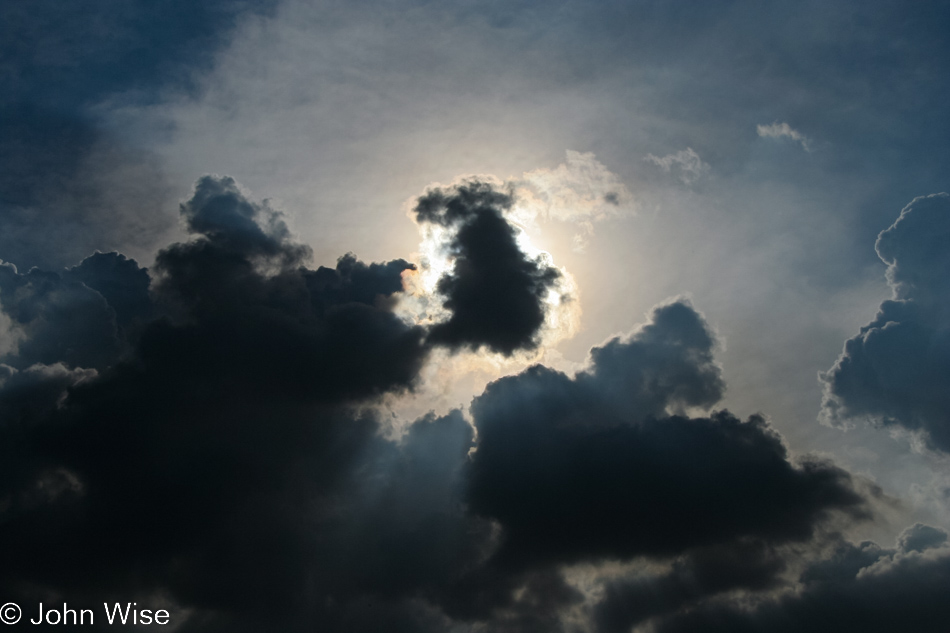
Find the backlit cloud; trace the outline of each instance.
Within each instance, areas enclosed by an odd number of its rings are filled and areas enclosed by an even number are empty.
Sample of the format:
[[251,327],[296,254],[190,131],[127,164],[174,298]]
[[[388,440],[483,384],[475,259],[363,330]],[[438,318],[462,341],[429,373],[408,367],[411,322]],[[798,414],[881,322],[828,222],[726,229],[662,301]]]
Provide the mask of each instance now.
[[930,448],[950,453],[950,394],[945,387],[950,377],[950,257],[946,246],[950,237],[950,196],[942,193],[915,199],[903,209],[894,224],[880,234],[875,245],[878,256],[887,264],[886,279],[894,294],[892,298],[883,302],[874,320],[862,327],[860,333],[846,341],[843,351],[832,368],[822,375],[825,391],[823,419],[832,425],[845,425],[857,420],[868,420],[880,425],[898,428],[920,435]]

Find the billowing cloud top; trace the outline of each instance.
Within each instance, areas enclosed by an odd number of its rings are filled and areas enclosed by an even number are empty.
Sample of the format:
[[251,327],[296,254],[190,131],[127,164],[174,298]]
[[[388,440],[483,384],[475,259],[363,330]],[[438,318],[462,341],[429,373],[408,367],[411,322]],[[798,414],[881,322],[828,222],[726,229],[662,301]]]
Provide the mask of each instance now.
[[591,367],[572,378],[539,365],[490,385],[471,405],[479,440],[472,464],[472,508],[496,519],[505,527],[506,539],[498,555],[503,558],[567,562],[674,553],[699,545],[726,542],[752,536],[778,541],[807,538],[826,510],[860,508],[861,500],[845,472],[818,461],[792,466],[781,439],[760,416],[743,423],[725,411],[704,419],[668,415],[687,406],[709,408],[722,397],[723,383],[711,355],[714,338],[703,320],[687,303],[677,302],[655,308],[651,321],[627,340],[615,339],[591,351]]
[[825,419],[833,424],[843,424],[852,419],[865,419],[919,433],[931,448],[950,453],[950,393],[946,386],[950,377],[950,276],[950,196],[944,193],[915,199],[904,208],[896,222],[878,236],[876,252],[887,265],[887,280],[894,293],[894,298],[883,302],[875,319],[845,343],[844,351],[835,364],[823,377],[826,393],[823,409]]

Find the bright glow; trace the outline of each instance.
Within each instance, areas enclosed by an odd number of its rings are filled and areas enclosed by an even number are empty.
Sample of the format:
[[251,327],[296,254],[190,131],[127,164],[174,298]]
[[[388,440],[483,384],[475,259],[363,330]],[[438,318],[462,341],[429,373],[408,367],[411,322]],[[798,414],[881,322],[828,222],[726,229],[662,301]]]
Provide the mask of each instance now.
[[[455,258],[450,248],[455,229],[429,223],[419,223],[419,230],[422,238],[418,251],[412,256],[418,267],[418,271],[407,271],[402,275],[407,295],[400,303],[400,314],[411,322],[428,325],[449,319],[450,314],[442,305],[444,298],[439,294],[437,287],[440,279],[454,270]],[[537,260],[543,265],[557,268],[561,276],[545,297],[547,306],[545,322],[539,333],[540,343],[538,351],[524,354],[526,359],[534,361],[545,349],[575,335],[579,327],[581,311],[577,287],[574,279],[566,269],[555,266],[551,254],[536,247],[524,227],[514,221],[518,209],[523,207],[517,205],[507,219],[516,231],[515,240],[519,249],[531,259]]]

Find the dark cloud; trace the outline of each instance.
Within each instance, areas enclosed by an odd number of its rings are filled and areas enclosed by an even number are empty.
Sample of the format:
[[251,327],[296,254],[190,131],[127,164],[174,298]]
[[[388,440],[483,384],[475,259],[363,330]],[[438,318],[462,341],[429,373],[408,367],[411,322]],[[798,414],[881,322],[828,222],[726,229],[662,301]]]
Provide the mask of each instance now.
[[2,357],[2,361],[23,369],[36,363],[50,364],[61,362],[70,366],[103,367],[115,359],[122,348],[117,329],[116,314],[102,295],[79,281],[54,273],[33,269],[21,275],[13,265],[0,265],[0,306],[11,322],[4,335],[9,342],[5,347],[8,352]]
[[[688,626],[681,614],[715,612],[740,624],[751,612],[735,610],[729,601],[737,592],[755,595],[759,606],[787,587],[791,549],[816,550],[814,535],[834,528],[829,519],[866,519],[870,504],[848,473],[823,460],[791,459],[782,439],[760,415],[743,422],[726,411],[690,418],[718,403],[725,390],[710,324],[683,299],[656,306],[647,324],[591,350],[589,366],[573,377],[539,365],[490,384],[470,406],[474,429],[459,411],[417,419],[396,440],[387,436],[376,403],[413,388],[439,332],[406,322],[395,313],[410,262],[366,263],[347,253],[332,267],[309,268],[310,249],[296,242],[278,212],[248,196],[232,178],[206,176],[180,210],[191,240],[162,249],[150,271],[117,253],[98,253],[59,273],[0,268],[0,301],[6,353],[0,375],[0,589],[9,601],[82,604],[113,600],[166,605],[183,621],[181,631],[439,631],[469,627],[497,633],[571,631],[579,621],[609,632],[651,621],[669,627]],[[801,580],[806,588],[851,582],[867,566],[892,565],[929,579],[947,540],[943,531],[917,524],[902,535],[898,550],[853,549],[809,567]],[[455,284],[472,284],[457,266],[484,256],[464,232],[482,221],[513,247],[513,231],[501,215],[508,195],[472,183],[449,194],[424,196],[418,212],[457,231]],[[580,563],[595,569],[608,560],[628,567],[607,581],[592,572],[603,591],[595,604],[572,580],[567,566]],[[488,266],[489,278],[504,278],[503,262],[524,280],[545,270],[516,250]],[[451,346],[494,348],[491,336],[474,335]],[[534,344],[536,327],[522,332],[522,345]],[[652,571],[638,575],[638,560]]]
[[916,524],[904,530],[898,539],[898,549],[905,553],[912,552],[921,552],[927,549],[939,547],[947,543],[948,535],[945,530],[926,525],[917,522]]
[[818,633],[847,630],[872,633],[911,630],[926,633],[944,631],[950,618],[950,603],[945,599],[946,587],[950,579],[950,548],[943,546],[947,533],[933,528],[927,528],[943,534],[940,547],[933,541],[922,547],[907,550],[908,532],[921,532],[919,524],[902,535],[897,549],[884,549],[869,541],[860,544],[842,543],[829,558],[813,564],[802,574],[800,589],[759,601],[756,606],[745,607],[738,601],[711,602],[657,623],[654,630],[664,633],[683,633],[692,632],[715,633],[728,631],[732,633],[812,631]]
[[61,364],[47,366],[38,365],[19,371],[7,365],[0,365],[0,422],[4,440],[2,447],[2,476],[0,480],[0,511],[8,521],[35,506],[44,499],[43,472],[56,472],[55,465],[37,458],[32,436],[37,425],[41,425],[55,413],[62,400],[67,388],[96,376],[95,370],[81,369],[70,370]]
[[668,572],[658,575],[646,574],[636,575],[607,583],[602,600],[595,606],[593,618],[596,630],[605,633],[622,633],[630,631],[632,627],[653,617],[673,613],[712,596],[739,589],[762,591],[782,585],[780,575],[787,567],[785,558],[773,548],[760,541],[738,541],[727,545],[705,548],[674,559]]
[[[211,630],[241,613],[259,624],[280,621],[295,631],[294,618],[331,618],[336,611],[311,603],[303,588],[314,585],[327,596],[338,590],[344,603],[381,586],[411,586],[412,578],[383,584],[376,568],[338,557],[358,520],[378,518],[352,501],[340,485],[377,490],[385,472],[371,467],[376,459],[395,472],[389,486],[415,487],[429,476],[419,450],[402,459],[394,445],[377,438],[378,420],[355,406],[411,386],[427,352],[421,328],[406,324],[391,312],[408,262],[365,265],[349,254],[334,268],[306,269],[309,249],[292,241],[278,214],[244,196],[231,179],[206,177],[181,209],[195,240],[171,246],[158,255],[150,297],[148,273],[118,254],[98,254],[60,275],[33,270],[25,276],[4,267],[3,307],[11,320],[29,329],[16,358],[46,363],[21,372],[7,366],[0,402],[4,417],[5,451],[16,457],[5,464],[4,542],[0,583],[16,596],[25,584],[44,588],[47,596],[70,595],[98,600],[124,587],[133,598],[166,593],[194,609]],[[408,445],[436,449],[430,458],[449,460],[457,472],[470,443],[470,427],[455,417],[450,423],[420,422],[409,435]],[[455,504],[443,501],[444,513],[423,505],[414,513],[404,506],[406,535],[393,525],[393,540],[412,544],[420,521],[434,543],[440,537],[439,520],[450,521]],[[112,354],[128,333],[126,354],[98,364],[100,375],[54,363],[88,367],[92,352]],[[435,463],[433,482],[445,486],[433,499],[452,491],[451,468]],[[415,574],[426,579],[456,559],[433,555],[430,567],[418,566]],[[339,585],[331,572],[317,573],[323,564],[339,573]],[[371,556],[391,553],[383,542]],[[470,542],[458,546],[462,559]]]
[[47,272],[35,268],[22,275],[10,264],[0,265],[0,308],[9,321],[1,336],[5,342],[1,361],[22,369],[37,363],[49,365],[59,362],[71,367],[103,368],[115,362],[125,349],[128,330],[135,322],[143,322],[151,316],[152,308],[148,292],[150,280],[147,272],[134,261],[116,253],[96,253],[78,265],[60,273]]
[[[420,418],[399,441],[383,438],[376,415],[359,407],[380,395],[410,388],[427,353],[423,329],[403,323],[391,312],[409,263],[364,264],[348,254],[333,268],[306,269],[309,250],[293,241],[278,213],[248,198],[230,178],[205,177],[181,211],[195,239],[162,250],[151,275],[118,254],[97,254],[50,280],[94,301],[111,318],[109,335],[127,345],[123,354],[96,372],[49,362],[26,369],[3,366],[4,465],[2,541],[0,582],[10,596],[30,600],[164,599],[192,613],[183,630],[304,630],[316,623],[331,630],[441,630],[468,622],[496,631],[566,631],[563,615],[585,599],[563,576],[562,564],[645,555],[676,558],[664,589],[667,610],[695,599],[695,594],[771,585],[783,564],[771,554],[771,543],[805,539],[828,512],[840,508],[859,515],[862,503],[844,472],[820,463],[791,464],[779,437],[759,418],[742,423],[726,413],[694,419],[667,414],[716,403],[724,388],[713,354],[717,341],[703,318],[682,300],[656,308],[648,325],[591,351],[591,366],[573,379],[540,366],[493,384],[472,405],[479,440],[460,413]],[[618,583],[596,613],[602,622],[634,621],[645,616],[620,605],[636,587]],[[55,340],[54,333],[35,329],[29,336]],[[687,589],[687,578],[701,578],[700,589]]]
[[602,403],[614,403],[620,416],[629,421],[661,416],[669,412],[682,412],[691,407],[710,408],[723,397],[725,387],[720,368],[713,358],[718,344],[714,334],[704,318],[685,300],[677,300],[654,308],[647,323],[626,338],[616,337],[590,351],[590,367],[575,379],[586,388],[597,392]]
[[128,327],[134,323],[149,320],[154,313],[149,291],[151,280],[146,269],[140,267],[135,260],[130,259],[119,253],[97,253],[83,260],[79,265],[68,269],[63,276],[67,279],[78,281],[102,295],[115,314],[117,325],[121,327]]
[[[182,214],[191,230],[199,234],[196,241],[170,246],[156,257],[154,299],[172,318],[157,323],[143,334],[139,352],[145,363],[155,363],[185,385],[192,379],[214,379],[214,368],[223,362],[234,368],[229,378],[229,387],[293,393],[312,401],[346,401],[410,387],[427,352],[421,327],[407,325],[392,312],[392,296],[402,290],[401,273],[415,267],[402,259],[384,264],[363,264],[350,255],[341,258],[335,269],[320,267],[313,271],[302,266],[310,255],[309,247],[293,242],[279,214],[244,197],[231,178],[204,177],[197,183],[194,197],[182,205]],[[183,373],[176,367],[183,355],[196,357],[191,369]]]
[[683,302],[657,307],[651,322],[625,341],[615,339],[591,351],[591,368],[573,378],[539,365],[491,384],[471,405],[478,434],[469,498],[473,511],[495,519],[503,526],[505,540],[499,557],[517,562],[553,561],[562,562],[672,554],[693,547],[752,537],[778,542],[808,539],[817,523],[835,509],[860,515],[863,501],[846,472],[823,462],[808,459],[794,466],[779,435],[758,415],[744,422],[723,411],[708,418],[666,417],[667,410],[712,405],[721,394],[722,381],[709,353],[714,341],[702,318]]
[[193,197],[181,205],[181,213],[191,233],[203,235],[207,240],[223,250],[241,255],[248,258],[273,258],[280,256],[279,265],[288,266],[298,264],[310,257],[309,247],[289,243],[290,233],[279,213],[269,208],[266,203],[257,203],[248,199],[231,177],[205,176],[196,183]]
[[455,348],[465,347],[475,350],[484,347],[508,356],[517,350],[537,348],[539,331],[545,320],[545,300],[560,276],[559,270],[525,254],[516,243],[516,230],[503,216],[514,202],[511,194],[499,191],[490,183],[471,180],[453,187],[432,189],[418,200],[415,211],[418,222],[438,224],[452,231],[451,242],[446,246],[454,261],[454,268],[439,280],[437,290],[445,297],[443,305],[452,313],[449,319],[431,328],[429,338],[430,342]]
[[[557,399],[565,413],[542,415],[504,418],[476,408],[479,436],[471,496],[473,510],[498,520],[505,529],[505,544],[500,555],[517,561],[550,560],[565,562],[672,554],[687,548],[745,537],[759,537],[777,542],[806,540],[831,510],[846,510],[858,516],[863,502],[846,472],[823,462],[807,461],[797,466],[790,463],[780,439],[760,417],[743,422],[725,412],[704,419],[674,417],[603,429],[585,423],[590,414]],[[490,390],[476,406],[485,407],[502,394]]]
[[878,237],[875,250],[888,267],[887,279],[894,292],[894,298],[883,302],[875,319],[845,343],[844,351],[832,368],[822,376],[827,391],[823,407],[825,417],[833,423],[843,423],[851,419],[868,419],[884,425],[893,425],[922,433],[930,447],[950,452],[950,392],[945,388],[950,376],[950,255],[947,246],[950,235],[950,197],[945,193],[916,199],[904,208],[898,220]]

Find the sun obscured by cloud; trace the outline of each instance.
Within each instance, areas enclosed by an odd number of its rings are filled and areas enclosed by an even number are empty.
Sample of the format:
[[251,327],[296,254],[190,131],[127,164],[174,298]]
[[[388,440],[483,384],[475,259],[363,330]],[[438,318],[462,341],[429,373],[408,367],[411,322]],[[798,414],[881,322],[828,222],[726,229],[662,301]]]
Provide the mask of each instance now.
[[[698,3],[685,12],[677,2],[350,2],[302,0],[90,0],[81,4],[39,0],[0,4],[0,259],[0,322],[0,594],[22,605],[116,601],[167,606],[187,633],[330,632],[363,633],[680,633],[836,631],[946,633],[950,500],[948,213],[947,191],[950,8],[935,0]],[[917,453],[889,436],[911,434]]]

